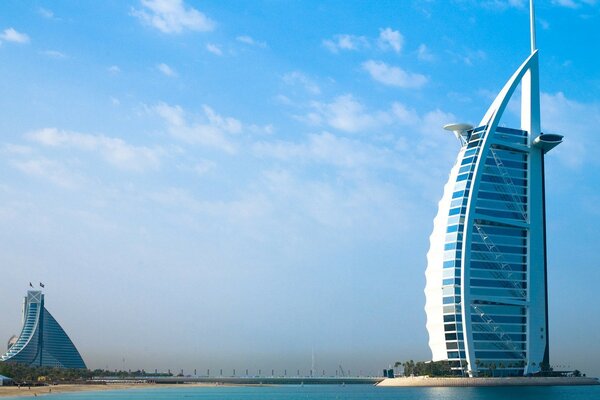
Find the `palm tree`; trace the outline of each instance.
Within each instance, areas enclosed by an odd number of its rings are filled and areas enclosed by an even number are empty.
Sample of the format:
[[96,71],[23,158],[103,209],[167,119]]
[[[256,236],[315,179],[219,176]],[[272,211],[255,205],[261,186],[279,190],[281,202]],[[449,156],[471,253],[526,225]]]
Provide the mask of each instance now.
[[495,376],[494,372],[496,369],[496,365],[495,363],[491,363],[490,366],[490,368],[492,376],[493,377]]

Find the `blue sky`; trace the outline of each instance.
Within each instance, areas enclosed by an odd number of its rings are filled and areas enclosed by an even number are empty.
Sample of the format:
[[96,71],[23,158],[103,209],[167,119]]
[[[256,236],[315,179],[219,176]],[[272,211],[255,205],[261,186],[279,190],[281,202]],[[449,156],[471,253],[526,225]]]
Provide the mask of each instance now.
[[[309,369],[314,348],[317,368],[332,371],[340,364],[354,371],[375,371],[396,360],[429,358],[424,310],[425,256],[436,208],[459,145],[441,126],[452,121],[478,122],[499,89],[529,52],[528,6],[524,0],[377,1],[248,1],[108,0],[100,2],[6,0],[0,4],[0,262],[3,267],[0,335],[19,333],[20,301],[30,281],[46,282],[47,306],[73,337],[90,367],[165,369]],[[566,140],[547,159],[551,361],[600,375],[600,350],[594,332],[599,331],[597,284],[600,279],[595,246],[599,223],[600,67],[597,39],[600,35],[600,2],[595,0],[540,0],[537,8],[538,44],[541,60],[542,130],[566,135]],[[512,108],[507,124],[517,116]]]

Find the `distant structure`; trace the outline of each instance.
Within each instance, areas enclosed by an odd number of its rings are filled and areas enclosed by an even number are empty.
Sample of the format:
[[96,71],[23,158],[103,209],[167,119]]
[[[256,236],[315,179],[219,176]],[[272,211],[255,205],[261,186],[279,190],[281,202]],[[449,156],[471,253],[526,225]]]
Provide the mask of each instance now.
[[12,337],[9,342],[10,348],[1,358],[3,362],[9,362],[26,364],[30,366],[44,366],[64,368],[87,368],[80,354],[68,336],[44,305],[44,296],[41,291],[28,291],[23,304],[23,326],[19,337],[13,342]]
[[[542,133],[540,127],[539,65],[535,40],[534,7],[530,1],[531,53],[504,86],[477,127],[464,124],[449,124],[445,128],[454,132],[460,142],[460,150],[442,197],[430,241],[426,274],[426,300],[427,328],[433,361],[447,360],[457,374],[472,376],[482,375],[511,376],[536,374],[549,365],[544,159],[544,154],[562,142],[563,136]],[[498,126],[509,100],[520,83],[521,87],[521,126],[517,129]]]

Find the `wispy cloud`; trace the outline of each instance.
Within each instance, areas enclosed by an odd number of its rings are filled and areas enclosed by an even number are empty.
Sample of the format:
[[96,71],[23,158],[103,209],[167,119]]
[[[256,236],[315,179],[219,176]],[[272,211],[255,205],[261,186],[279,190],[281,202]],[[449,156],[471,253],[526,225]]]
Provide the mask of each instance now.
[[67,55],[59,51],[55,50],[43,50],[45,51],[41,51],[40,53],[48,57],[58,59],[62,59],[67,58]]
[[203,121],[200,123],[189,123],[186,119],[185,111],[178,105],[172,106],[165,103],[161,103],[151,108],[166,124],[167,130],[170,135],[178,139],[191,144],[195,144],[218,149],[227,153],[232,154],[236,152],[237,148],[230,135],[240,133],[243,129],[243,125],[239,120],[229,117],[224,117],[216,113],[213,109],[206,105],[203,106]]
[[0,152],[5,154],[12,155],[28,155],[32,153],[33,153],[33,149],[31,147],[23,145],[17,144],[5,143],[7,144],[3,144],[0,148]]
[[248,45],[260,47],[264,48],[268,46],[267,45],[266,42],[262,41],[258,41],[251,37],[247,35],[242,35],[237,37],[236,36],[236,40],[242,43],[244,43]]
[[379,47],[383,49],[391,49],[398,54],[402,49],[404,42],[404,38],[400,32],[391,29],[390,27],[380,30],[380,34],[378,40]]
[[552,4],[557,5],[564,7],[571,8],[576,8],[580,5],[573,0],[552,0]]
[[194,164],[193,169],[193,170],[196,174],[201,176],[204,175],[216,167],[216,163],[212,161],[208,160],[199,160]]
[[421,74],[408,72],[399,67],[389,65],[381,61],[369,60],[362,64],[363,69],[367,71],[374,80],[385,85],[406,88],[419,88],[426,84],[428,81],[427,77]]
[[419,60],[424,61],[433,61],[435,60],[435,56],[433,55],[429,49],[425,44],[420,44],[417,51],[417,56]]
[[325,124],[337,130],[348,132],[358,132],[376,128],[382,125],[389,124],[391,120],[389,114],[384,112],[369,112],[364,105],[348,93],[347,95],[339,96],[329,103],[315,102],[311,104],[311,111],[306,115],[301,118],[310,124],[317,125]]
[[475,50],[466,48],[462,52],[458,52],[450,50],[446,50],[446,52],[450,57],[453,62],[460,63],[464,63],[465,65],[472,66],[477,62],[485,60],[487,58],[487,54],[482,50]]
[[[319,164],[343,171],[338,172],[336,176],[353,179],[357,177],[377,176],[376,170],[392,170],[402,175],[402,186],[406,188],[406,195],[411,198],[423,194],[430,200],[432,193],[438,193],[439,181],[447,177],[447,169],[459,148],[447,145],[454,143],[449,135],[441,129],[443,125],[456,119],[454,115],[437,109],[422,113],[404,104],[398,102],[392,103],[387,110],[370,110],[356,98],[346,95],[335,99],[332,103],[319,103],[313,105],[314,112],[319,115],[320,124],[336,129],[342,133],[325,132],[310,134],[302,141],[263,141],[255,143],[252,149],[256,156],[276,159],[283,163]],[[354,136],[350,138],[341,136],[346,132],[355,132],[360,129],[369,131],[369,135]],[[382,190],[385,185],[376,177],[372,189]],[[391,130],[394,134],[380,134]],[[447,165],[439,161],[447,159]],[[396,193],[400,198],[404,194]]]
[[306,143],[295,143],[283,141],[269,142],[258,142],[254,144],[253,149],[254,153],[260,157],[271,157],[285,161],[299,160],[305,162],[314,162],[332,165],[345,168],[355,168],[363,166],[373,166],[380,163],[389,156],[389,152],[385,150],[354,139],[340,137],[328,132],[324,132],[319,134],[309,134]]
[[74,175],[71,171],[62,164],[58,162],[44,158],[33,158],[35,159],[21,160],[13,160],[11,163],[13,167],[28,175],[48,181],[51,183],[61,187],[70,189],[75,187],[79,184],[80,179]]
[[117,65],[113,65],[109,67],[108,66],[107,70],[110,74],[115,75],[120,73],[121,71],[120,67],[117,66]]
[[38,14],[43,17],[47,19],[54,19],[55,17],[54,12],[51,10],[41,7],[40,6],[37,10]]
[[222,56],[223,54],[223,53],[220,47],[214,44],[209,43],[206,46],[207,51],[218,56]]
[[341,51],[355,51],[369,46],[369,42],[367,38],[363,36],[358,36],[346,34],[339,34],[341,35],[336,35],[331,39],[327,39],[322,42],[325,47],[330,51],[337,54]]
[[30,38],[27,34],[19,32],[12,27],[4,30],[0,35],[0,40],[3,40],[9,42],[21,44],[25,44],[30,42]]
[[177,75],[176,71],[173,69],[168,65],[164,63],[161,63],[156,66],[156,67],[160,72],[166,76],[171,77],[176,77]]
[[540,18],[538,18],[537,21],[542,29],[546,30],[550,29],[550,24],[547,20]]
[[388,108],[383,110],[371,110],[362,102],[351,94],[335,97],[331,102],[312,102],[307,108],[305,114],[296,116],[296,118],[310,126],[328,127],[346,133],[367,132],[375,134],[390,126],[395,126],[399,128],[410,128],[411,136],[416,133],[429,134],[435,132],[443,133],[442,126],[455,118],[452,114],[437,109],[420,114],[415,109],[400,102],[392,102]]
[[552,0],[552,4],[562,7],[570,8],[575,9],[580,7],[584,5],[591,6],[595,6],[598,2],[598,0]]
[[[510,8],[516,8],[523,9],[527,4],[527,0],[466,0],[470,4],[493,10],[503,11]],[[464,2],[465,0],[459,0]]]
[[597,163],[598,159],[596,155],[600,152],[600,141],[595,128],[600,125],[600,104],[579,102],[568,98],[562,91],[554,94],[542,93],[541,100],[543,127],[546,133],[555,133],[565,135],[565,141],[552,152],[566,165],[573,168],[577,168],[590,162]]
[[181,33],[187,30],[205,32],[214,30],[216,25],[214,21],[209,18],[203,13],[192,7],[186,6],[182,0],[141,0],[142,9],[132,9],[131,14],[139,19],[144,23],[168,34]]
[[144,146],[136,146],[126,143],[123,139],[104,136],[60,130],[53,128],[45,128],[40,130],[34,131],[26,134],[26,138],[38,144],[47,147],[60,148],[69,148],[86,151],[97,152],[104,159],[111,164],[121,169],[140,171],[150,168],[157,168],[160,163],[160,158],[164,152],[161,148],[151,148]]
[[374,47],[378,47],[380,50],[391,51],[398,53],[402,51],[404,44],[404,36],[397,30],[388,27],[379,29],[379,34],[377,38],[369,38],[365,36],[361,36],[349,34],[341,34],[335,35],[331,38],[322,41],[323,46],[331,52],[335,54],[339,53],[342,51],[358,51]]
[[299,71],[293,71],[285,74],[282,78],[284,83],[291,86],[295,86],[298,85],[305,89],[309,93],[315,95],[320,94],[321,90],[319,86],[315,82]]

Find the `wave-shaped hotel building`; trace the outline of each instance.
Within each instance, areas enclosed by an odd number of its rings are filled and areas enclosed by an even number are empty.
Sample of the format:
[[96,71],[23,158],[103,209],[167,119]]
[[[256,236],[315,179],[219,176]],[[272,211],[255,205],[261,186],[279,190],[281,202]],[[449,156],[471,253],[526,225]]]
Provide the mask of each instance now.
[[[562,141],[562,136],[541,133],[540,123],[539,64],[535,38],[533,2],[531,2],[531,53],[504,86],[476,128],[463,124],[452,124],[445,127],[455,132],[461,146],[439,205],[427,257],[426,310],[430,346],[434,361],[448,360],[455,371],[468,376],[477,376],[492,370],[496,376],[511,376],[535,374],[549,364],[547,269],[545,221],[544,155]],[[506,128],[498,124],[519,84],[521,88],[521,122],[519,128]]]
[[28,291],[23,304],[23,325],[20,335],[13,343],[11,339],[9,350],[1,358],[3,362],[10,362],[26,364],[30,366],[44,366],[64,368],[87,368],[80,354],[71,340],[61,326],[45,307],[44,302],[44,294],[40,291]]

